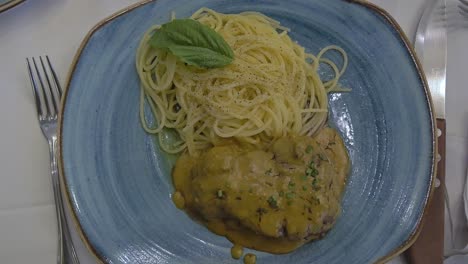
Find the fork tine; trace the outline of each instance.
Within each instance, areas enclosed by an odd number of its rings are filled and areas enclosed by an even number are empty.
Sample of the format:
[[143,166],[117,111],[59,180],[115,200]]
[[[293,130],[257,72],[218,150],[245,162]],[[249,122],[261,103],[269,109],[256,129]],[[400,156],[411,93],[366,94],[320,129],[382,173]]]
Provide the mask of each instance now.
[[459,8],[461,14],[463,15],[467,15],[468,13],[468,0],[459,0],[458,8]]
[[460,13],[463,15],[467,15],[468,13],[468,2],[464,2],[461,0],[459,1],[463,4],[459,4],[458,6],[460,10]]
[[54,68],[53,68],[48,56],[46,54],[46,59],[49,66],[49,68],[52,74],[52,76],[54,80],[55,85],[58,91],[59,99],[60,100],[62,96],[62,89],[59,81],[55,71]]
[[29,76],[31,84],[34,97],[36,106],[36,109],[39,117],[41,118],[43,117],[42,106],[41,108],[40,92],[38,89],[38,85],[35,80],[31,66],[31,64],[28,58],[26,58],[27,65],[28,71]]
[[49,74],[45,66],[42,56],[39,57],[39,58],[45,78],[48,89],[49,94],[52,102],[51,107],[53,107],[53,113],[51,113],[52,117],[54,117],[55,118],[58,112],[58,106],[59,104],[55,90],[51,83],[49,76]]
[[46,89],[45,89],[43,81],[34,57],[32,59],[33,63],[36,73],[36,75],[39,81],[39,83],[41,87],[43,97],[45,106],[46,108],[46,117],[49,117],[51,114],[50,101],[49,103],[50,96],[48,96]]
[[445,25],[449,33],[464,29],[468,27],[468,0],[459,0],[455,1],[447,1],[446,21]]

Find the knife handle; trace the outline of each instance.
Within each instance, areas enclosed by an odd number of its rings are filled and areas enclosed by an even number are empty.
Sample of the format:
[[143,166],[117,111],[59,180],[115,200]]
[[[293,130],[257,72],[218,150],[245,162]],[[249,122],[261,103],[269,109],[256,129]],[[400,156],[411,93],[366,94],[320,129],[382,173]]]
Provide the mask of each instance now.
[[438,147],[438,152],[440,159],[437,165],[437,169],[436,174],[437,178],[440,182],[440,186],[434,190],[433,197],[428,206],[427,211],[423,219],[421,231],[416,241],[407,251],[407,257],[410,264],[443,264],[444,238],[444,221],[445,205],[444,200],[445,166],[446,132],[446,124],[444,119],[437,119],[437,127],[440,132],[437,133]]

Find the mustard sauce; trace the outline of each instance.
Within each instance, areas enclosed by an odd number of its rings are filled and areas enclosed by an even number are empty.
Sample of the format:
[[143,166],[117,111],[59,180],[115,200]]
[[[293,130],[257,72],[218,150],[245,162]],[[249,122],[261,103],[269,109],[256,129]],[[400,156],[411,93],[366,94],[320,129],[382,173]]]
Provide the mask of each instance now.
[[[244,247],[276,254],[288,253],[310,241],[322,238],[332,227],[340,213],[340,203],[350,165],[348,154],[341,138],[334,129],[324,128],[315,138],[305,137],[288,137],[280,138],[267,149],[246,148],[234,142],[209,149],[198,157],[192,157],[184,153],[177,161],[173,171],[173,181],[176,191],[172,197],[177,208],[183,209],[193,218],[205,225],[209,230],[230,240],[234,245],[231,249],[231,256],[236,259],[241,258]],[[255,263],[256,256],[247,254],[244,258],[244,263]]]
[[242,257],[243,253],[243,247],[239,245],[236,244],[235,243],[231,249],[231,254],[232,258],[236,259],[240,259]]
[[244,264],[255,264],[256,262],[256,255],[249,253],[244,256],[244,261],[243,259]]
[[178,191],[176,191],[172,196],[173,203],[175,204],[177,208],[182,210],[183,209],[185,208],[185,200],[181,193]]

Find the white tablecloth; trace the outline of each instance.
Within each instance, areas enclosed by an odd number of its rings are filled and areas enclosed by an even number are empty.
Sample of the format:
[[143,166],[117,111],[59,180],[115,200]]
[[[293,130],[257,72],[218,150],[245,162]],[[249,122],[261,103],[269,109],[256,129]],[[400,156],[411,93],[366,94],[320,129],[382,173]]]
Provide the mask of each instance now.
[[[25,66],[25,57],[48,54],[52,60],[63,84],[72,59],[82,39],[92,26],[105,17],[137,1],[131,0],[43,0],[39,1],[29,0],[23,4],[0,15],[0,206],[0,263],[55,263],[57,243],[55,212],[49,172],[48,148],[37,123],[33,98]],[[465,46],[468,41],[468,30],[451,30],[449,41],[447,123],[448,127],[447,150],[447,179],[453,213],[456,221],[455,230],[456,235],[455,242],[457,247],[463,247],[468,241],[467,228],[461,199],[466,172],[468,141],[468,106],[464,103],[468,97],[468,88],[464,83],[468,56]],[[373,0],[373,2],[387,9],[397,20],[412,40],[425,0]],[[94,259],[87,251],[73,229],[74,240],[82,263],[95,263]],[[403,259],[397,258],[391,263],[402,263]],[[447,237],[447,247],[451,246]]]

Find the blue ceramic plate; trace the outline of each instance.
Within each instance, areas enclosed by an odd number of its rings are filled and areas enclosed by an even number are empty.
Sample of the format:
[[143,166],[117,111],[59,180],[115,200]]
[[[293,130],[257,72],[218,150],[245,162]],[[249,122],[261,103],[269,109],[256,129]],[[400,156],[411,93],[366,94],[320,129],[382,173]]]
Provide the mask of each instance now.
[[382,261],[399,253],[413,242],[432,189],[434,166],[434,126],[430,100],[426,83],[413,53],[401,30],[387,14],[370,4],[341,0],[237,0],[160,0],[144,2],[128,8],[107,19],[93,29],[84,42],[76,57],[68,83],[60,121],[60,167],[63,185],[85,242],[100,261],[109,263],[240,263],[230,258],[231,243],[224,238],[211,233],[203,226],[193,221],[183,212],[175,208],[169,196],[173,191],[170,174],[175,158],[162,152],[152,136],[146,134],[139,123],[139,82],[134,63],[136,47],[144,31],[153,24],[167,22],[172,10],[180,17],[187,17],[200,7],[206,6],[221,12],[259,11],[278,20],[291,30],[291,36],[313,53],[330,44],[341,46],[348,52],[350,64],[342,79],[342,84],[353,89],[350,93],[330,95],[330,124],[338,128],[345,140],[352,162],[352,168],[342,204],[343,212],[336,225],[323,240],[310,243],[290,254],[278,255],[256,252],[259,263],[349,263],[368,263]]

